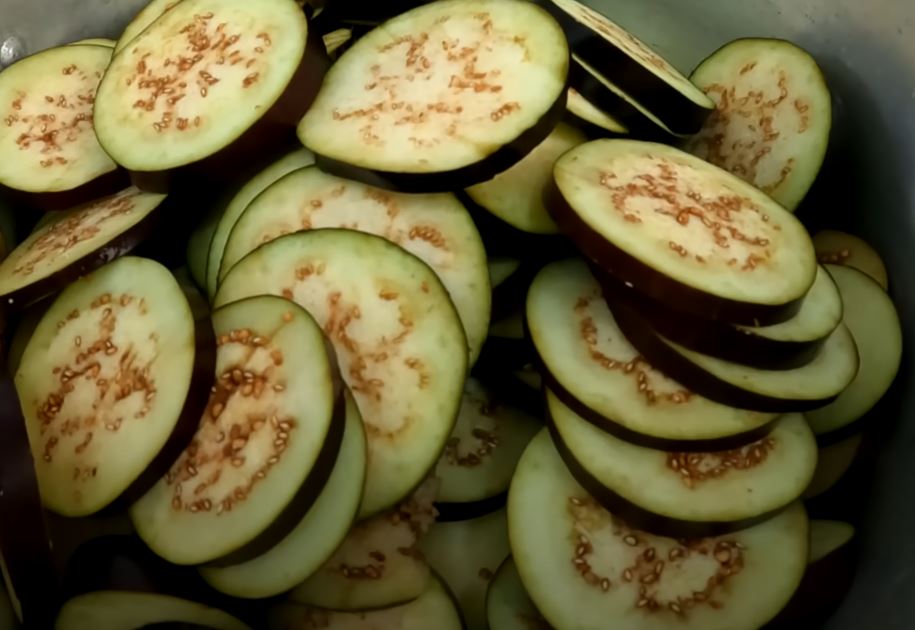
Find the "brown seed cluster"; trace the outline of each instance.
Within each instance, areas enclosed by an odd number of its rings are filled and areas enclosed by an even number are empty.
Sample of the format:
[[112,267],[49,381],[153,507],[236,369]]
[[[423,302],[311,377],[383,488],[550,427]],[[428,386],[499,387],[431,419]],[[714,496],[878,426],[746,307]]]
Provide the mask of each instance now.
[[[447,440],[444,452],[444,459],[451,466],[467,468],[474,468],[483,463],[495,450],[499,445],[498,425],[493,423],[490,429],[477,426],[472,429],[470,435],[474,441],[465,449],[461,449],[463,440],[460,436],[453,435]],[[481,416],[488,416],[492,413],[493,409],[484,403],[479,410]]]
[[821,252],[818,256],[818,261],[823,264],[836,264],[840,265],[846,263],[850,258],[852,254],[851,250],[847,248],[831,252]]
[[721,452],[697,453],[671,452],[666,455],[666,464],[669,469],[678,475],[685,486],[691,488],[704,481],[723,477],[733,471],[748,470],[763,464],[776,447],[776,440],[770,436],[749,445],[736,449]]

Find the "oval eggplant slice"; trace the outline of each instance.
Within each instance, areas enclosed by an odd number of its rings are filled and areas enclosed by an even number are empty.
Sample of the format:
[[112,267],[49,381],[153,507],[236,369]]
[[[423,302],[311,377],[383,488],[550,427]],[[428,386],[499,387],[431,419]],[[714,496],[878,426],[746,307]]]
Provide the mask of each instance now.
[[885,291],[888,287],[888,275],[884,261],[873,247],[858,236],[834,230],[825,230],[814,235],[813,240],[818,259],[821,263],[851,267],[863,272],[876,281]]
[[163,14],[171,9],[178,4],[180,0],[150,0],[131,20],[126,26],[115,45],[115,55],[119,52],[131,42],[151,24]]
[[178,624],[214,630],[250,630],[249,626],[225,612],[199,603],[167,595],[148,593],[110,590],[90,592],[71,599],[63,606],[54,624],[55,630],[84,630],[90,628],[109,630],[133,630],[161,624]]
[[686,453],[648,449],[630,444],[601,431],[576,414],[551,393],[547,392],[548,417],[555,446],[574,477],[599,503],[632,526],[661,535],[713,536],[740,530],[767,519],[799,498],[813,476],[817,460],[816,442],[802,415],[790,414],[779,419],[768,436],[741,448],[707,453]]
[[268,188],[251,203],[237,221],[227,242],[221,266],[222,281],[236,263],[260,245],[292,232],[324,228],[346,228],[383,237],[421,259],[435,271],[448,291],[462,319],[470,348],[471,362],[475,361],[486,335],[491,302],[486,253],[480,236],[468,212],[455,196],[450,194],[411,195],[389,192],[327,174],[313,165],[287,175]]
[[25,198],[27,203],[46,209],[58,209],[78,204],[114,192],[124,185],[124,178],[117,173],[117,166],[99,144],[93,131],[92,112],[98,86],[111,58],[111,49],[99,46],[64,46],[41,51],[14,64],[0,75],[0,109],[5,124],[0,125],[0,185],[29,194]]
[[560,156],[577,145],[584,143],[587,139],[580,131],[561,122],[546,139],[514,166],[492,179],[467,189],[466,194],[478,205],[513,227],[524,232],[539,234],[556,234],[559,230],[544,205],[541,183],[549,181],[553,166]]
[[268,147],[281,146],[316,94],[328,59],[319,36],[310,33],[304,11],[292,0],[184,0],[165,12],[115,55],[98,89],[94,113],[96,132],[103,149],[118,163],[134,171],[165,171],[211,158],[209,165],[224,167],[250,162],[251,152],[266,153]]
[[0,265],[0,297],[9,307],[22,308],[67,286],[79,277],[130,251],[153,231],[155,224],[155,209],[166,199],[164,195],[146,193],[132,187],[116,194],[67,211],[34,232],[14,250]]
[[544,430],[529,446],[521,460],[509,494],[508,508],[509,534],[514,560],[531,599],[553,627],[592,630],[616,627],[632,630],[660,630],[674,627],[692,630],[754,630],[776,615],[797,588],[805,570],[808,551],[808,521],[803,505],[799,501],[773,518],[749,529],[715,538],[666,538],[637,531],[600,506],[573,480]]
[[797,208],[814,182],[826,156],[832,122],[832,101],[829,89],[818,65],[809,53],[786,40],[760,39],[738,39],[725,45],[701,63],[692,74],[691,80],[714,101],[715,110],[699,133],[687,143],[687,150],[751,183],[790,211]]
[[596,140],[578,147],[561,156],[554,169],[555,186],[551,195],[554,218],[588,258],[622,282],[629,282],[635,289],[676,308],[705,318],[757,326],[779,323],[796,315],[816,278],[817,266],[813,245],[802,223],[755,188],[721,169],[671,147],[629,140]]
[[344,380],[355,396],[367,428],[369,457],[366,486],[360,518],[390,508],[409,494],[433,468],[456,421],[466,371],[468,347],[459,317],[437,275],[418,258],[380,237],[350,230],[324,229],[290,234],[262,246],[240,261],[226,277],[216,297],[217,306],[255,294],[283,295],[309,310],[335,345]]
[[813,286],[805,297],[800,310],[794,317],[782,323],[760,327],[735,325],[711,321],[673,310],[661,302],[645,296],[606,276],[601,279],[610,307],[629,308],[661,335],[691,350],[729,361],[763,369],[775,370],[798,368],[813,361],[825,342],[842,322],[842,300],[838,288],[827,271],[820,266]]
[[65,516],[82,516],[95,513],[120,498],[128,502],[145,491],[164,473],[191,438],[196,421],[206,404],[206,391],[212,382],[213,338],[208,322],[197,322],[188,300],[172,274],[158,263],[144,258],[122,257],[65,288],[42,318],[25,349],[15,380],[23,408],[43,502],[50,509]]
[[226,245],[232,230],[239,218],[251,202],[271,185],[289,173],[314,163],[314,155],[306,149],[298,149],[287,154],[258,173],[239,190],[228,204],[220,217],[216,228],[210,241],[207,255],[206,286],[208,297],[212,300],[215,296],[220,280],[225,274],[220,271]]
[[848,429],[851,424],[871,410],[890,388],[900,368],[903,345],[903,340],[900,319],[893,302],[878,283],[864,273],[850,267],[827,265],[827,269],[835,280],[842,295],[844,306],[844,321],[858,346],[861,359],[861,365],[856,377],[849,387],[832,403],[820,409],[807,413],[807,418],[817,436]]
[[599,285],[583,261],[569,260],[546,266],[534,281],[528,294],[526,315],[529,333],[538,355],[547,384],[567,405],[591,422],[627,441],[651,448],[698,451],[723,450],[739,447],[765,436],[775,415],[731,408],[695,394],[669,378],[646,361],[626,339],[605,302]]
[[470,630],[479,630],[487,628],[486,609],[486,593],[496,571],[510,553],[505,509],[475,519],[444,523],[438,523],[431,528],[421,544],[421,549],[433,570],[441,577],[458,600],[466,627]]
[[568,89],[567,112],[572,118],[571,123],[582,128],[587,133],[591,131],[591,135],[601,136],[612,135],[625,135],[629,134],[629,129],[615,118],[592,103],[572,86]]
[[304,604],[337,610],[366,610],[396,605],[410,601],[420,596],[430,580],[430,569],[419,549],[420,542],[433,524],[436,514],[433,506],[438,486],[437,480],[429,479],[423,483],[411,497],[392,511],[377,515],[356,524],[330,558],[319,570],[292,591],[291,600]]
[[451,630],[463,630],[462,620],[452,597],[438,579],[430,578],[424,591],[415,600],[399,606],[364,612],[343,612],[291,604],[282,604],[274,608],[269,615],[267,627],[271,630],[310,630],[315,627],[330,630],[416,630],[420,629]]
[[543,618],[530,598],[522,582],[512,557],[508,557],[497,571],[489,586],[486,597],[486,615],[488,626],[494,630],[553,630]]
[[435,470],[435,475],[441,483],[438,495],[439,512],[461,513],[474,504],[490,500],[507,492],[516,464],[528,442],[543,427],[541,422],[519,410],[498,402],[496,392],[490,390],[471,377],[465,384],[463,400],[456,425]]
[[308,312],[291,302],[271,296],[261,296],[227,305],[213,312],[213,325],[217,338],[216,379],[206,409],[196,417],[199,424],[193,439],[164,477],[130,508],[130,516],[140,536],[155,553],[175,564],[198,564],[219,559],[234,564],[260,555],[290,533],[306,514],[327,481],[341,444],[344,423],[342,389],[333,350]]
[[612,72],[623,90],[631,94],[678,133],[689,134],[697,132],[714,107],[714,103],[665,59],[639,39],[599,12],[575,0],[538,0],[537,4],[543,6],[560,21],[567,34],[572,50],[584,60],[602,71]]
[[818,456],[817,465],[813,478],[804,493],[803,499],[812,499],[825,493],[834,487],[845,475],[851,467],[860,449],[863,437],[859,434],[833,444],[820,447]]
[[366,440],[361,416],[351,395],[346,393],[346,424],[340,452],[326,485],[307,513],[294,530],[267,552],[247,562],[223,567],[205,567],[200,569],[201,577],[218,591],[240,598],[263,598],[281,594],[302,582],[321,567],[345,539],[356,516],[361,499],[366,467]]
[[543,10],[527,2],[511,0],[495,3],[484,0],[441,0],[404,13],[359,39],[333,66],[313,106],[297,128],[301,142],[317,154],[320,166],[344,177],[409,192],[438,192],[465,188],[487,180],[515,164],[548,136],[565,111],[569,50],[560,26]]

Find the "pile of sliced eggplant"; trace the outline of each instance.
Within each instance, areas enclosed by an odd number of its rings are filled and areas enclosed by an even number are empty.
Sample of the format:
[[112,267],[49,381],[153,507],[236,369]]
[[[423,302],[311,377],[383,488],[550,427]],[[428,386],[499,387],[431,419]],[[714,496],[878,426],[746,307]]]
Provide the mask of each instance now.
[[823,167],[833,124],[831,93],[813,57],[787,41],[750,38],[725,44],[687,77],[621,25],[575,0],[451,0],[372,3],[341,0],[152,0],[116,40],[84,40],[34,54],[0,73],[0,301],[3,325],[0,388],[0,560],[7,598],[0,600],[0,627],[119,630],[166,624],[222,630],[633,629],[748,630],[816,623],[829,614],[851,581],[853,525],[808,517],[808,508],[840,490],[900,366],[903,336],[880,255],[860,237],[832,229],[812,236],[794,211],[830,213],[804,204]]

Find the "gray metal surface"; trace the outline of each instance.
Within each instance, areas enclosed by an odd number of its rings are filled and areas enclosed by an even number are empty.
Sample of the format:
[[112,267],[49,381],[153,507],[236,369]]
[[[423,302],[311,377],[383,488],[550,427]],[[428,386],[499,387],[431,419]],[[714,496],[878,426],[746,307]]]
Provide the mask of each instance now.
[[[818,57],[842,105],[843,123],[850,131],[851,143],[844,158],[850,163],[849,181],[835,182],[848,188],[835,212],[851,215],[855,230],[874,243],[886,259],[909,341],[915,328],[915,267],[909,259],[915,246],[915,62],[915,0],[589,0],[594,5],[652,44],[686,71],[728,39],[745,36],[776,36],[796,41]],[[915,628],[915,511],[915,381],[907,365],[900,377],[900,403],[888,408],[872,486],[863,509],[862,554],[854,589],[828,627],[837,630],[899,630]],[[144,0],[0,0],[0,46],[10,34],[20,38],[27,52],[89,36],[114,36]]]

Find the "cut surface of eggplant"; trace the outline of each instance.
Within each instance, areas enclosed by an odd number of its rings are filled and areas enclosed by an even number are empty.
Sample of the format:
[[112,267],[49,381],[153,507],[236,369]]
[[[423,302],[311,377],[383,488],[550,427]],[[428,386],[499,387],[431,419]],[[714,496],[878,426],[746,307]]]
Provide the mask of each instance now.
[[508,537],[506,513],[504,509],[475,519],[445,523],[438,523],[432,527],[422,542],[421,549],[432,568],[444,581],[458,600],[467,630],[487,630],[486,605],[486,592],[497,570],[510,553]]
[[542,184],[550,179],[554,163],[565,152],[586,141],[586,137],[578,130],[561,122],[545,140],[514,166],[490,180],[467,189],[466,193],[477,204],[511,226],[524,232],[539,234],[556,234],[559,230],[544,204]]
[[153,230],[154,210],[166,199],[164,195],[143,192],[132,187],[115,194],[73,209],[61,214],[30,235],[0,263],[0,299],[8,305],[20,308],[65,287],[80,276],[131,250]]
[[362,612],[335,611],[293,604],[282,604],[274,608],[269,615],[267,627],[271,630],[309,630],[316,628],[331,630],[417,630],[425,629],[446,630],[463,630],[462,620],[454,600],[437,578],[430,577],[425,588],[415,600],[397,606]]
[[54,624],[54,630],[83,630],[91,628],[101,630],[134,630],[160,624],[188,624],[192,627],[208,628],[212,630],[250,630],[248,625],[225,612],[196,602],[161,594],[111,590],[90,592],[71,599],[61,609]]
[[587,127],[596,128],[604,133],[624,135],[628,133],[628,128],[611,115],[600,109],[583,96],[573,87],[568,88],[567,111],[575,120],[586,123]]
[[643,293],[703,317],[753,325],[775,324],[794,316],[815,280],[817,268],[813,245],[803,225],[796,218],[746,182],[689,154],[664,145],[628,140],[596,140],[574,148],[559,159],[554,168],[555,186],[551,195],[553,216],[564,232],[576,243],[583,253],[605,271]]
[[205,581],[219,591],[236,597],[249,598],[263,598],[281,594],[302,582],[321,567],[344,540],[356,516],[361,499],[366,467],[366,439],[361,416],[351,395],[346,394],[346,424],[340,451],[327,483],[305,516],[291,533],[265,553],[247,562],[224,567],[204,567],[199,570]]
[[108,38],[86,38],[72,42],[66,45],[72,46],[87,45],[103,46],[113,49],[116,45],[116,41]]
[[302,143],[316,153],[323,168],[349,170],[346,176],[415,192],[435,192],[469,187],[508,169],[544,140],[564,113],[569,53],[560,25],[538,6],[517,0],[494,3],[486,0],[443,0],[414,9],[391,20],[359,39],[333,66],[315,102],[297,128]]
[[522,582],[513,558],[509,557],[503,562],[490,583],[486,597],[486,617],[491,630],[550,630],[551,626],[545,621],[530,598]]
[[16,190],[34,193],[57,193],[71,191],[116,170],[116,165],[99,144],[93,131],[92,111],[97,88],[111,57],[111,48],[90,45],[77,47],[65,46],[46,50],[27,57],[14,64],[0,75],[0,111],[5,124],[0,125],[0,184]]
[[903,341],[900,319],[894,304],[879,284],[864,273],[850,267],[827,265],[828,270],[835,280],[842,295],[844,306],[843,320],[857,344],[861,360],[861,365],[853,382],[831,404],[806,414],[812,428],[818,436],[844,429],[870,411],[889,389],[901,365]]
[[290,598],[299,603],[337,610],[365,610],[397,605],[419,597],[432,579],[429,567],[420,550],[419,544],[434,522],[436,515],[434,505],[438,482],[431,479],[424,482],[410,498],[392,511],[376,515],[356,524],[330,558],[320,569],[291,592]]
[[790,211],[796,209],[814,182],[826,155],[832,123],[832,101],[829,89],[819,67],[811,55],[792,43],[782,40],[757,38],[736,40],[722,47],[701,63],[691,75],[691,80],[714,101],[715,109],[700,132],[686,144],[688,150],[754,185]]
[[180,2],[180,0],[150,0],[131,20],[124,29],[115,45],[115,55],[128,45],[153,22]]
[[743,445],[764,436],[776,415],[731,408],[699,396],[667,377],[644,359],[623,335],[603,297],[601,289],[584,262],[575,259],[554,263],[544,268],[534,281],[528,294],[526,312],[529,333],[545,373],[547,384],[565,403],[592,422],[628,441],[649,447],[692,450],[720,450]]
[[460,318],[437,275],[424,262],[383,238],[351,230],[323,229],[291,234],[265,244],[240,261],[226,277],[216,297],[217,306],[256,294],[282,295],[306,308],[317,320],[335,346],[343,377],[355,397],[367,428],[369,455],[366,487],[360,514],[361,518],[389,508],[407,496],[433,468],[456,421],[466,371],[468,348]]
[[[242,0],[183,0],[161,15],[115,55],[98,89],[93,117],[98,138],[107,153],[120,164],[134,171],[162,171],[193,163],[221,152],[260,122],[292,127],[315,94],[324,68],[305,45],[310,35],[305,14],[293,0],[266,0],[253,3]],[[320,55],[326,55],[319,40]]]
[[673,627],[702,630],[754,630],[776,615],[800,583],[805,569],[808,551],[808,521],[803,505],[798,502],[766,522],[735,533],[713,538],[664,538],[633,529],[601,507],[571,477],[545,430],[532,441],[522,458],[510,491],[508,505],[509,535],[514,559],[527,592],[545,618],[554,627],[587,630],[620,627],[630,630],[659,630]]
[[343,434],[342,388],[333,352],[318,326],[305,310],[286,300],[271,296],[259,296],[224,306],[213,313],[213,325],[217,340],[216,377],[205,411],[197,417],[196,434],[159,482],[130,508],[130,515],[140,537],[155,553],[175,564],[198,564],[228,557],[244,561],[261,554],[294,530],[325,485],[338,452]]
[[144,258],[123,257],[70,284],[43,316],[26,347],[15,380],[24,413],[44,506],[65,516],[84,516],[102,509],[126,493],[133,497],[145,491],[187,444],[206,399],[206,392],[212,381],[212,336],[206,323],[195,323],[194,314],[174,276],[160,264]]
[[766,437],[739,449],[704,453],[690,453],[654,450],[632,445],[602,431],[576,414],[548,390],[547,411],[555,446],[575,478],[604,507],[633,526],[662,535],[717,535],[741,529],[764,520],[798,499],[812,478],[817,460],[816,441],[801,414],[789,414],[780,418]]
[[845,475],[851,467],[860,449],[863,436],[859,434],[834,443],[820,447],[817,462],[817,467],[813,477],[803,495],[803,499],[811,499],[823,494],[833,488]]
[[813,241],[819,261],[824,264],[841,265],[855,268],[871,277],[886,290],[888,286],[888,275],[885,264],[873,246],[857,236],[843,232],[832,230],[824,230],[813,235]]
[[486,254],[481,238],[468,212],[453,194],[408,195],[386,191],[324,173],[314,165],[289,174],[268,188],[247,206],[232,230],[225,248],[221,266],[223,280],[237,262],[260,245],[292,232],[325,228],[341,228],[355,230],[383,237],[421,259],[436,272],[449,294],[464,324],[472,361],[476,358],[485,339],[489,318],[491,299]]

